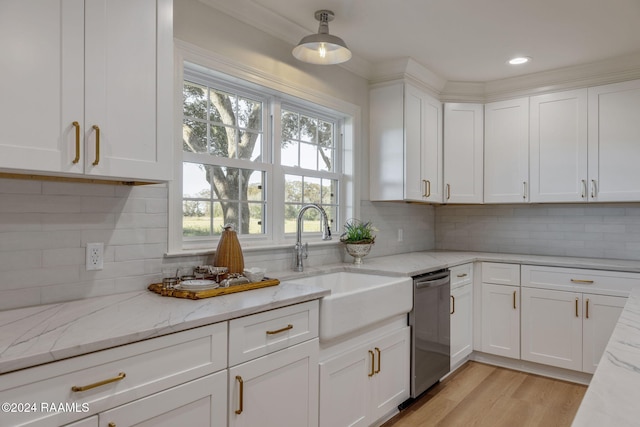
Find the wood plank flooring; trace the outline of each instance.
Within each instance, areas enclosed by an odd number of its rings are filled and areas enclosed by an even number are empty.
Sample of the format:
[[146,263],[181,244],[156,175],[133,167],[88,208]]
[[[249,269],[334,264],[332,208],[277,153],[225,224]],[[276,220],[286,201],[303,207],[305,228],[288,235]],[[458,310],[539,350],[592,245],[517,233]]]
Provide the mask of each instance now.
[[485,427],[535,427],[570,426],[586,390],[586,386],[548,378],[475,362],[468,362],[454,373],[428,391],[417,401],[383,425],[383,427],[410,427],[419,426],[466,427],[470,426]]

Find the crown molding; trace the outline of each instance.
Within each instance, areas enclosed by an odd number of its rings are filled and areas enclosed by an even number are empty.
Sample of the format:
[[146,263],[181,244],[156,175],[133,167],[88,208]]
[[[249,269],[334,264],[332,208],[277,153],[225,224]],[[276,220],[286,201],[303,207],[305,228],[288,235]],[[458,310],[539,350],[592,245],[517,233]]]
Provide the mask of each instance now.
[[405,80],[420,87],[436,97],[438,97],[446,85],[446,80],[422,65],[410,57],[404,57],[381,63],[375,64],[372,70],[371,76],[369,80],[371,85],[378,85],[393,81],[401,80]]

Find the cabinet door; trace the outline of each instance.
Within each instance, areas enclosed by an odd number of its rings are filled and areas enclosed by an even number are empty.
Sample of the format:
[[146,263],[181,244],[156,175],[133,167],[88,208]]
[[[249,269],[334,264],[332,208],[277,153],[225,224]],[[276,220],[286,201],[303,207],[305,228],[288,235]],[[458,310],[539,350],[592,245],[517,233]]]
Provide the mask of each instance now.
[[226,404],[227,396],[226,392],[227,370],[201,378],[113,409],[99,414],[99,427],[126,426],[172,427],[179,426],[203,426],[217,427],[226,425]]
[[587,178],[587,89],[581,89],[535,96],[530,99],[530,201],[535,202],[573,202],[586,201],[588,196]]
[[533,288],[522,288],[522,359],[543,364],[574,370],[582,370],[582,294]]
[[[173,86],[172,47],[172,0],[140,1],[120,0],[94,0],[86,2],[86,32],[85,133],[87,150],[85,174],[144,179],[167,179],[171,177],[170,161],[172,130],[172,90]],[[99,126],[99,142],[98,132],[93,126]]]
[[321,427],[350,426],[368,426],[372,421],[369,416],[369,395],[375,368],[371,365],[375,363],[373,350],[366,346],[360,346],[339,355],[320,364],[320,406],[319,410]]
[[528,145],[529,133],[528,127],[529,121],[529,98],[521,98],[512,100],[485,104],[484,177],[484,202],[489,203],[522,203],[528,201],[528,161],[529,149]]
[[520,355],[520,308],[519,287],[482,283],[482,351],[488,353],[519,359]]
[[0,67],[2,74],[0,81],[0,114],[2,121],[0,128],[0,167],[9,173],[13,169],[41,171],[82,173],[83,168],[82,157],[75,164],[76,148],[76,136],[74,122],[81,126],[84,118],[83,98],[84,68],[84,0],[3,0],[0,11]]
[[588,127],[589,149],[589,172],[590,196],[596,201],[640,201],[640,169],[636,160],[640,157],[640,119],[640,80],[626,82],[596,87],[588,89],[589,123]]
[[604,352],[604,350],[611,336],[626,302],[627,298],[590,294],[583,294],[584,305],[583,328],[583,364],[582,371],[593,374]]
[[391,411],[410,397],[410,328],[406,327],[383,338],[373,343],[373,350],[375,363],[373,388],[371,396],[372,400],[371,408],[372,414],[371,420],[376,421]]
[[75,422],[68,424],[64,425],[64,427],[98,427],[98,415],[94,415],[94,416]]
[[483,104],[446,103],[444,109],[444,203],[483,203],[483,153],[484,123]]
[[233,367],[229,369],[229,427],[244,426],[249,427],[258,426],[269,427],[294,426],[318,426],[318,338],[311,340]]
[[463,286],[451,290],[451,315],[450,319],[451,325],[451,368],[457,367],[472,351],[473,344],[472,325],[472,284],[470,283]]
[[414,86],[407,84],[405,88],[405,124],[405,163],[404,167],[405,177],[405,199],[421,201],[442,202],[442,103]]

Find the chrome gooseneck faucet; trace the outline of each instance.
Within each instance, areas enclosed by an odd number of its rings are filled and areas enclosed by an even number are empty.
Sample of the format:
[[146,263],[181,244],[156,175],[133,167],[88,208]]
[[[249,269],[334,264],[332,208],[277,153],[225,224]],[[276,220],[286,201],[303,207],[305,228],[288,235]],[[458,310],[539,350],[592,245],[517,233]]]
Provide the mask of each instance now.
[[302,230],[303,216],[306,211],[311,208],[317,209],[320,212],[322,220],[324,223],[324,229],[321,223],[322,233],[322,240],[331,240],[331,233],[328,218],[323,208],[316,204],[309,204],[302,207],[299,212],[297,218],[296,244],[294,249],[295,255],[295,262],[294,271],[299,272],[303,272],[303,259],[308,257],[308,243],[302,244]]

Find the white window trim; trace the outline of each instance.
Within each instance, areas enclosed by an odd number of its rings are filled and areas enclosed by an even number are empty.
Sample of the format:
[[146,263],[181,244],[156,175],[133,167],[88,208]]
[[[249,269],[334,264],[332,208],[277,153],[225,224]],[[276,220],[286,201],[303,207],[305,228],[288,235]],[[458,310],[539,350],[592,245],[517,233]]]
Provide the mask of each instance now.
[[[271,90],[315,104],[333,111],[340,111],[346,116],[340,133],[342,138],[342,168],[343,178],[340,184],[343,203],[340,216],[342,220],[359,216],[360,200],[360,151],[356,142],[361,140],[361,114],[360,107],[304,86],[295,84],[278,76],[270,74],[180,40],[174,40],[174,101],[174,141],[180,141],[182,137],[182,96],[184,76],[183,62],[190,62],[219,73],[223,79],[230,77],[256,84]],[[194,247],[184,248],[181,225],[182,217],[182,174],[175,169],[174,180],[169,183],[168,210],[168,249],[167,256],[179,256],[212,253],[216,247]],[[272,221],[272,240],[266,242],[264,238],[243,243],[243,250],[247,251],[290,246],[294,244],[295,236],[285,236],[282,240],[274,234],[279,232],[277,222]],[[181,166],[183,156],[181,144],[173,143],[174,167]],[[338,240],[336,235],[332,241],[312,244],[327,245],[336,245]],[[278,209],[274,200],[274,216],[278,216]],[[339,229],[343,225],[337,224]]]

